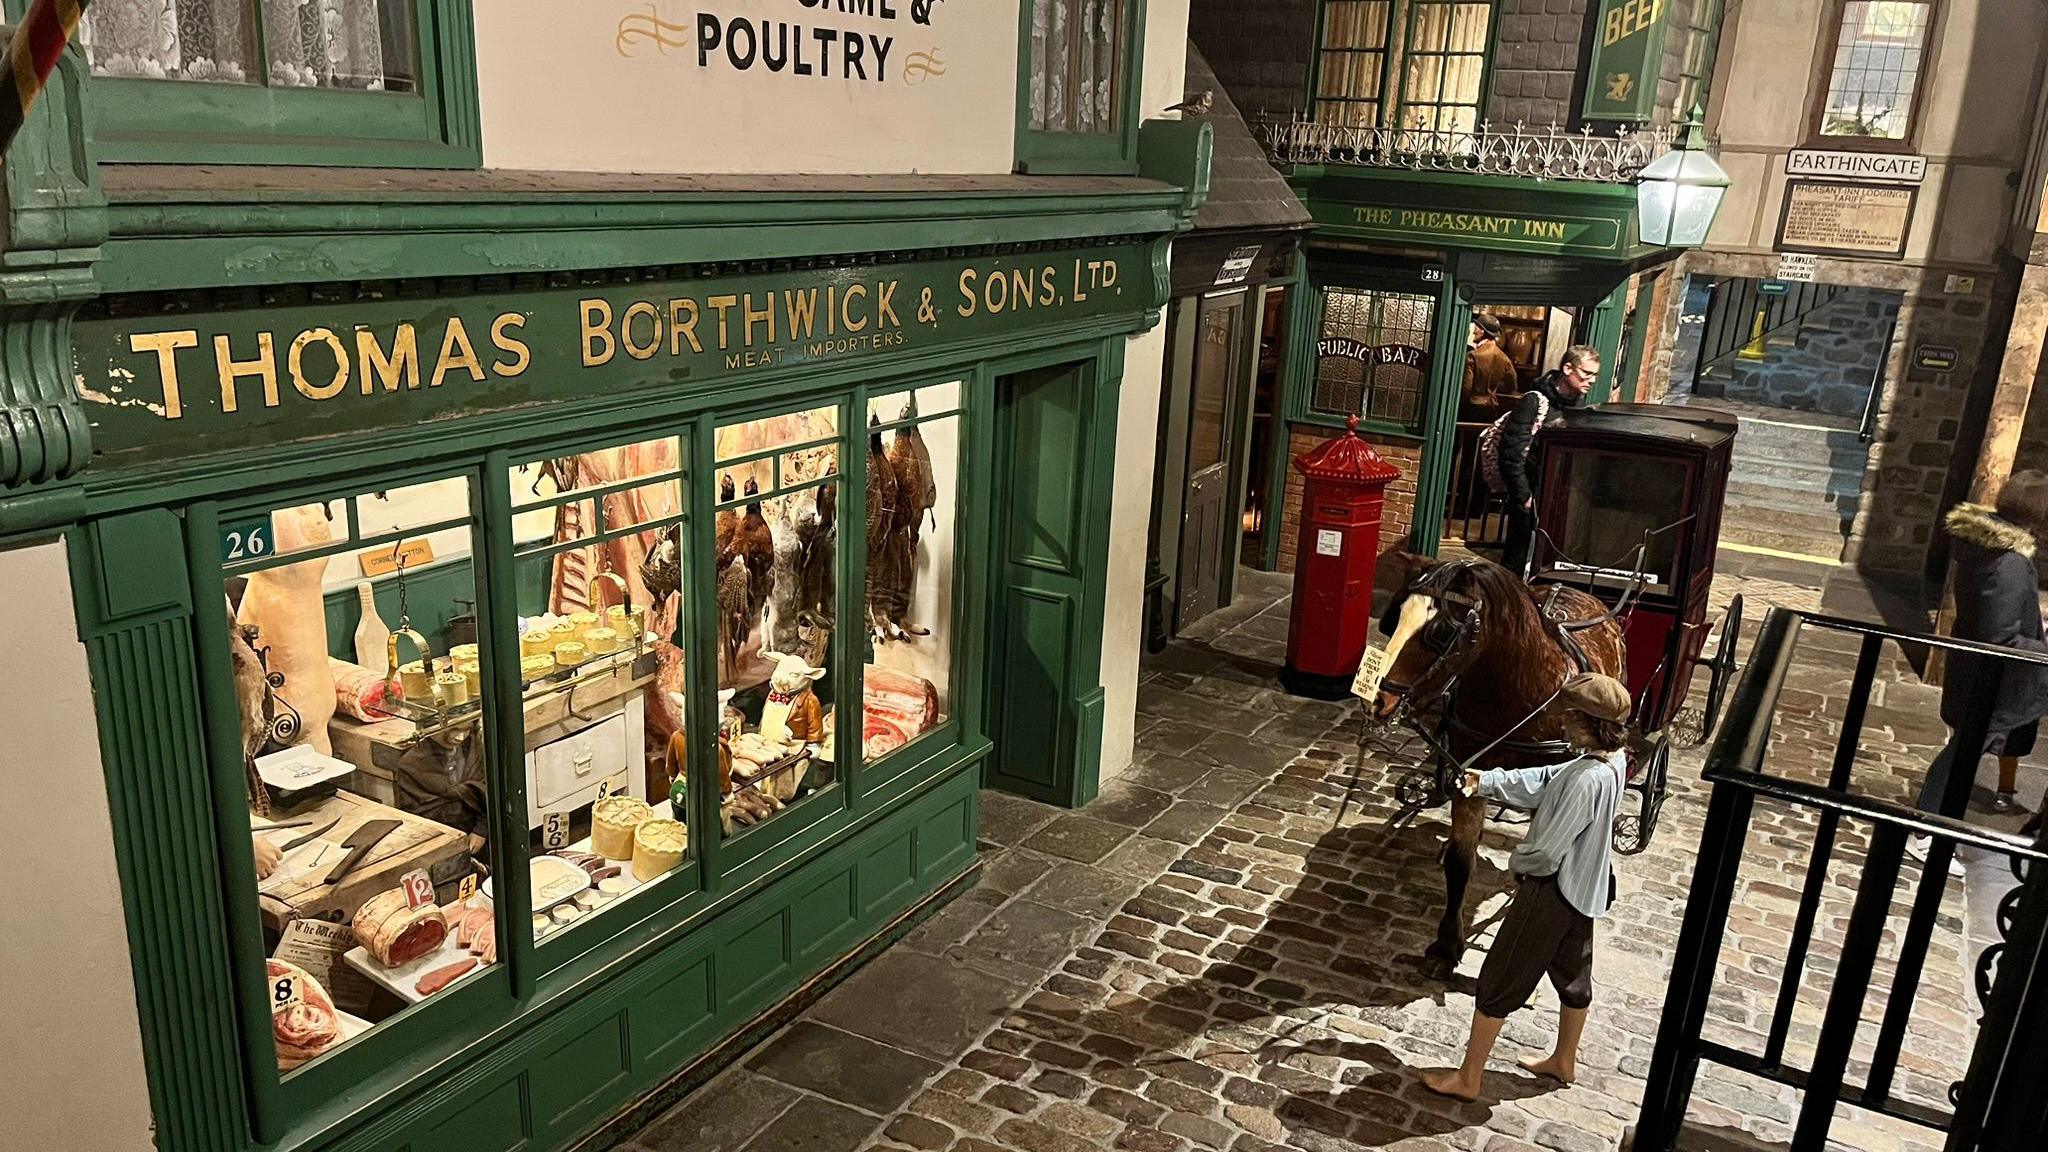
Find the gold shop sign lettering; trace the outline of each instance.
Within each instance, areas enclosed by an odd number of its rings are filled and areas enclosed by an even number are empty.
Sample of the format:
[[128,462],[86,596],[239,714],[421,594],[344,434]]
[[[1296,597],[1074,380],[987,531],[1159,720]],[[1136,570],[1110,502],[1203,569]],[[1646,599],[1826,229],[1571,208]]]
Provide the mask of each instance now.
[[1546,253],[1619,251],[1623,242],[1621,221],[1611,218],[1553,215],[1537,216],[1393,206],[1358,205],[1345,208],[1346,219],[1332,221],[1348,232],[1402,240],[1442,240],[1458,245]]
[[1794,180],[1788,182],[1776,246],[1782,250],[1835,255],[1897,259],[1903,257],[1918,189],[1910,187]]
[[1136,313],[1150,303],[1149,252],[1137,243],[1108,248],[868,267],[824,268],[745,277],[695,279],[443,298],[341,302],[268,309],[83,319],[73,326],[77,392],[90,418],[95,452],[150,458],[262,446],[289,439],[354,432],[561,400],[742,379],[754,374],[889,354],[913,354],[1019,330]]

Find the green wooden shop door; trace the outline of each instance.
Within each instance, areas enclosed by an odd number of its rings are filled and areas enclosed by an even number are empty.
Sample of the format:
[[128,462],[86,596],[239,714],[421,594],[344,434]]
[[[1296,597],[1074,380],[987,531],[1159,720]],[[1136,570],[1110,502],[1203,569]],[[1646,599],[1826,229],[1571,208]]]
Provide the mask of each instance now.
[[997,515],[989,686],[990,731],[995,746],[987,784],[1051,803],[1084,804],[1094,782],[1081,779],[1099,751],[1101,691],[1097,682],[1102,627],[1099,581],[1090,582],[1091,553],[1101,547],[1090,527],[1092,436],[1104,434],[1090,420],[1095,390],[1088,367],[1069,365],[1023,373],[1000,380],[997,437],[1000,466],[995,485]]

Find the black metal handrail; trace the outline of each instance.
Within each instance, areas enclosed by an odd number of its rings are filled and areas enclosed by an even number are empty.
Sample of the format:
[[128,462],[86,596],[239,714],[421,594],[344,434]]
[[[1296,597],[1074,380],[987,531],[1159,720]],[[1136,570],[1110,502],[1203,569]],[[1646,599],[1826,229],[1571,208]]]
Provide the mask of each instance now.
[[[1955,819],[1965,808],[2002,679],[2013,665],[2048,665],[2047,656],[1817,614],[1775,609],[1768,613],[1706,763],[1704,778],[1713,790],[1633,1147],[1644,1152],[1666,1152],[1675,1147],[1700,1062],[1716,1063],[1799,1089],[1805,1094],[1791,1143],[1792,1152],[1821,1152],[1838,1104],[1845,1102],[1947,1132],[1949,1152],[2039,1147],[2048,1107],[2038,1076],[2048,1057],[2048,931],[2048,849]],[[1969,1068],[1952,1093],[1953,1113],[1892,1097],[1892,1084],[1953,854],[1960,843],[2002,855],[2026,876],[1989,995]],[[1755,801],[1761,796],[1818,813],[1808,872],[1763,1052],[1750,1052],[1701,1038]],[[1880,656],[1886,642],[1996,659],[1989,689],[1973,693],[1951,746],[1959,750],[1937,813],[1849,791]],[[1826,786],[1775,776],[1768,771],[1773,719],[1804,628],[1809,627],[1862,637]],[[1840,823],[1845,818],[1868,824],[1871,835],[1809,1068],[1790,1067],[1784,1056]],[[1931,844],[1897,954],[1884,1013],[1862,1086],[1846,1085],[1848,1065],[1887,925],[1909,834],[1927,835]]]

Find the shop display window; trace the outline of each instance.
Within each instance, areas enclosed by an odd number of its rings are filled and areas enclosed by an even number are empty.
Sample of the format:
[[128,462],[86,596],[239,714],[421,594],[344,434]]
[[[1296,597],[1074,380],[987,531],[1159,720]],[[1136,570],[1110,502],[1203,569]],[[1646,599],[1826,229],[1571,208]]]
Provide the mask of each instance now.
[[937,726],[952,713],[954,622],[962,433],[961,383],[951,382],[871,397],[868,402],[865,476],[867,499],[865,642],[863,677],[862,762],[880,760]]
[[831,654],[837,607],[841,447],[838,406],[825,406],[721,425],[716,431],[715,518],[707,587],[712,588],[719,719],[717,746],[721,822],[728,836],[762,824],[838,783],[834,728],[840,685]]
[[489,705],[480,663],[471,484],[453,477],[275,510],[222,523],[221,548],[229,636],[227,650],[237,711],[255,890],[243,897],[255,901],[268,959],[266,977],[279,1070],[287,1075],[495,964],[501,939],[480,883],[488,873],[490,822],[485,746]]
[[593,448],[513,466],[507,478],[514,515],[514,572],[518,588],[519,680],[523,715],[532,934],[542,943],[614,910],[682,868],[689,857],[684,663],[682,646],[682,557],[687,544],[682,440],[673,436]]

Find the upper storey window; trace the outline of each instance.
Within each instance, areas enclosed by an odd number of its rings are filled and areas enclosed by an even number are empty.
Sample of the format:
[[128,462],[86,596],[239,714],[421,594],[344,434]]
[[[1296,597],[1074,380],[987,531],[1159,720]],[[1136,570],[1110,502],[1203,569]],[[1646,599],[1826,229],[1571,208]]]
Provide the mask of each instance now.
[[1825,71],[1826,87],[1818,112],[1817,136],[1831,140],[1854,139],[1903,144],[1911,138],[1934,9],[1932,0],[1843,0],[1838,9],[1834,54]]
[[1323,0],[1316,86],[1316,116],[1321,122],[1360,127],[1385,127],[1428,132],[1475,132],[1484,102],[1494,15],[1492,0]]
[[97,140],[102,159],[119,162],[298,164],[435,167],[476,165],[476,115],[468,0],[100,0],[85,12],[79,35],[91,71]]

